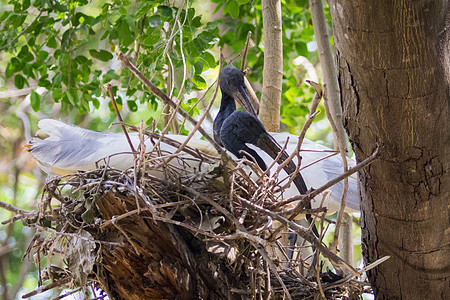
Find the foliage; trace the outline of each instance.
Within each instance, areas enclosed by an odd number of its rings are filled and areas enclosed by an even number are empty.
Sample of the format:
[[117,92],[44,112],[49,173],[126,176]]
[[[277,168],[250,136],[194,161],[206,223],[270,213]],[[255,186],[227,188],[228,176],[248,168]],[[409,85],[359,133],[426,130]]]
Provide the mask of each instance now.
[[[142,104],[149,103],[153,110],[158,109],[158,100],[144,89],[141,83],[118,65],[115,52],[120,51],[132,57],[143,73],[168,94],[178,96],[207,88],[208,76],[206,71],[218,67],[218,46],[225,47],[225,53],[237,53],[243,49],[248,31],[252,31],[252,43],[247,58],[250,69],[249,80],[262,84],[263,54],[261,1],[237,0],[219,0],[186,2],[177,7],[162,1],[140,1],[118,0],[105,2],[101,1],[23,1],[11,0],[8,7],[0,15],[0,26],[2,34],[0,45],[7,62],[5,73],[5,80],[13,80],[15,87],[19,89],[30,86],[30,81],[50,91],[53,101],[60,103],[62,112],[78,111],[80,115],[99,108],[103,84],[112,83],[119,105],[127,105],[128,110],[135,112]],[[303,83],[304,77],[296,75],[301,67],[293,65],[293,59],[300,55],[317,64],[317,53],[308,51],[307,44],[313,41],[313,31],[306,1],[285,0],[282,7],[285,80],[283,84],[282,114],[284,123],[290,132],[298,132],[308,110],[306,106],[312,97],[312,89]],[[43,109],[41,102],[45,101],[45,95],[31,92],[31,106],[35,112]],[[181,75],[186,68],[186,79]],[[148,124],[152,121],[151,117],[146,120]]]

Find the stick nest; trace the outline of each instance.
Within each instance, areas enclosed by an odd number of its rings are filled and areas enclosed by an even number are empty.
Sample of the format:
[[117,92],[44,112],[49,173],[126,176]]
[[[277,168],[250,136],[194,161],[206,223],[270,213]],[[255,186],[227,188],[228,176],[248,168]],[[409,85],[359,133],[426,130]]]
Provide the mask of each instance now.
[[[281,225],[263,212],[263,208],[283,216],[283,207],[274,209],[272,205],[280,200],[275,192],[279,187],[273,176],[254,181],[243,170],[243,164],[232,165],[226,158],[207,156],[186,146],[169,164],[168,155],[156,147],[151,153],[137,155],[135,168],[123,171],[103,167],[96,170],[53,179],[45,185],[39,212],[23,216],[26,225],[37,228],[37,232],[27,251],[27,255],[34,258],[40,274],[39,288],[23,297],[28,297],[53,288],[68,288],[101,299],[107,296],[111,299],[240,299],[271,298],[316,299],[318,295],[331,299],[355,297],[363,292],[364,284],[353,279],[352,275],[337,276],[324,271],[316,258],[309,265],[302,256],[288,262],[286,247],[278,240],[280,235],[286,234],[286,229],[275,237],[272,232]],[[184,167],[194,163],[200,166],[194,170]],[[145,133],[156,141],[159,136],[152,133]],[[318,258],[319,253],[317,249],[311,257]],[[178,142],[166,140],[176,146]],[[247,162],[257,172],[257,167]]]

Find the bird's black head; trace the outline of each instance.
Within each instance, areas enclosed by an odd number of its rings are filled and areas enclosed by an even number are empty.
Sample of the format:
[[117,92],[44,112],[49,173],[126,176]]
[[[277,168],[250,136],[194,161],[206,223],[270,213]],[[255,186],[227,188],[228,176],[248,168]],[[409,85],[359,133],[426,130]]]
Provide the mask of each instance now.
[[222,70],[220,81],[220,86],[222,94],[226,94],[232,97],[236,101],[247,111],[256,116],[256,114],[250,100],[245,83],[244,77],[241,71],[232,65],[225,66]]

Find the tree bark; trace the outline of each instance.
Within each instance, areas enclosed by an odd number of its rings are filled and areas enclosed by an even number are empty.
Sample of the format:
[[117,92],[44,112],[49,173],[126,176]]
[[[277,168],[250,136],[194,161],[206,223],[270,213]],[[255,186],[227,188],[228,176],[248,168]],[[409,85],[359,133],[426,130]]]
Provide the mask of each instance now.
[[259,115],[259,118],[268,132],[279,132],[281,119],[280,112],[282,87],[283,67],[282,31],[281,14],[281,0],[262,0],[263,30],[264,46],[264,58],[263,81],[263,85]]
[[370,155],[377,143],[382,145],[382,152],[379,160],[360,173],[362,198],[362,245],[365,261],[370,262],[389,254],[391,259],[375,268],[368,274],[377,299],[443,299],[450,293],[449,224],[448,203],[450,186],[449,167],[450,124],[449,115],[450,94],[449,33],[449,9],[447,1],[355,1],[343,0],[330,2],[338,67],[338,73],[344,116],[344,123],[359,161]]

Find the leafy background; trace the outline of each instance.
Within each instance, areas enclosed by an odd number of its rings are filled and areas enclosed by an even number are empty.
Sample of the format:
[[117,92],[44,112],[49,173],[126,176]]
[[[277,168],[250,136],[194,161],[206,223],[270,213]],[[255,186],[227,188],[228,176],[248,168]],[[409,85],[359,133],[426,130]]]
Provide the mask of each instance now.
[[[105,84],[111,83],[125,122],[135,124],[142,120],[153,130],[163,130],[166,124],[169,131],[186,134],[190,127],[180,119],[170,122],[161,114],[171,112],[127,70],[122,68],[116,54],[120,51],[126,53],[146,77],[167,94],[181,103],[182,108],[196,119],[211,98],[213,85],[218,71],[219,47],[223,48],[225,59],[240,68],[242,56],[237,55],[244,47],[248,31],[252,32],[247,58],[248,77],[259,97],[262,84],[264,50],[262,27],[261,1],[237,0],[185,1],[104,1],[42,0],[6,1],[0,0],[0,108],[3,112],[0,116],[0,200],[24,209],[35,209],[45,177],[35,166],[29,154],[23,152],[23,144],[36,129],[37,120],[46,117],[55,118],[84,127],[102,131],[119,129],[109,125],[117,119],[104,90]],[[281,111],[283,132],[300,133],[314,92],[304,83],[304,79],[322,80],[307,0],[282,0],[284,64],[283,90]],[[37,287],[37,272],[29,256],[21,263],[24,250],[35,232],[17,222],[3,227],[0,233],[0,291],[4,299],[12,299]],[[331,146],[330,129],[324,114],[320,113],[307,136]],[[218,109],[218,100],[205,127],[211,129],[211,121]],[[11,213],[0,209],[0,219],[5,220],[12,217]],[[360,257],[360,248],[355,246],[356,258]],[[331,26],[327,8],[326,14]],[[360,240],[357,233],[354,240]]]

